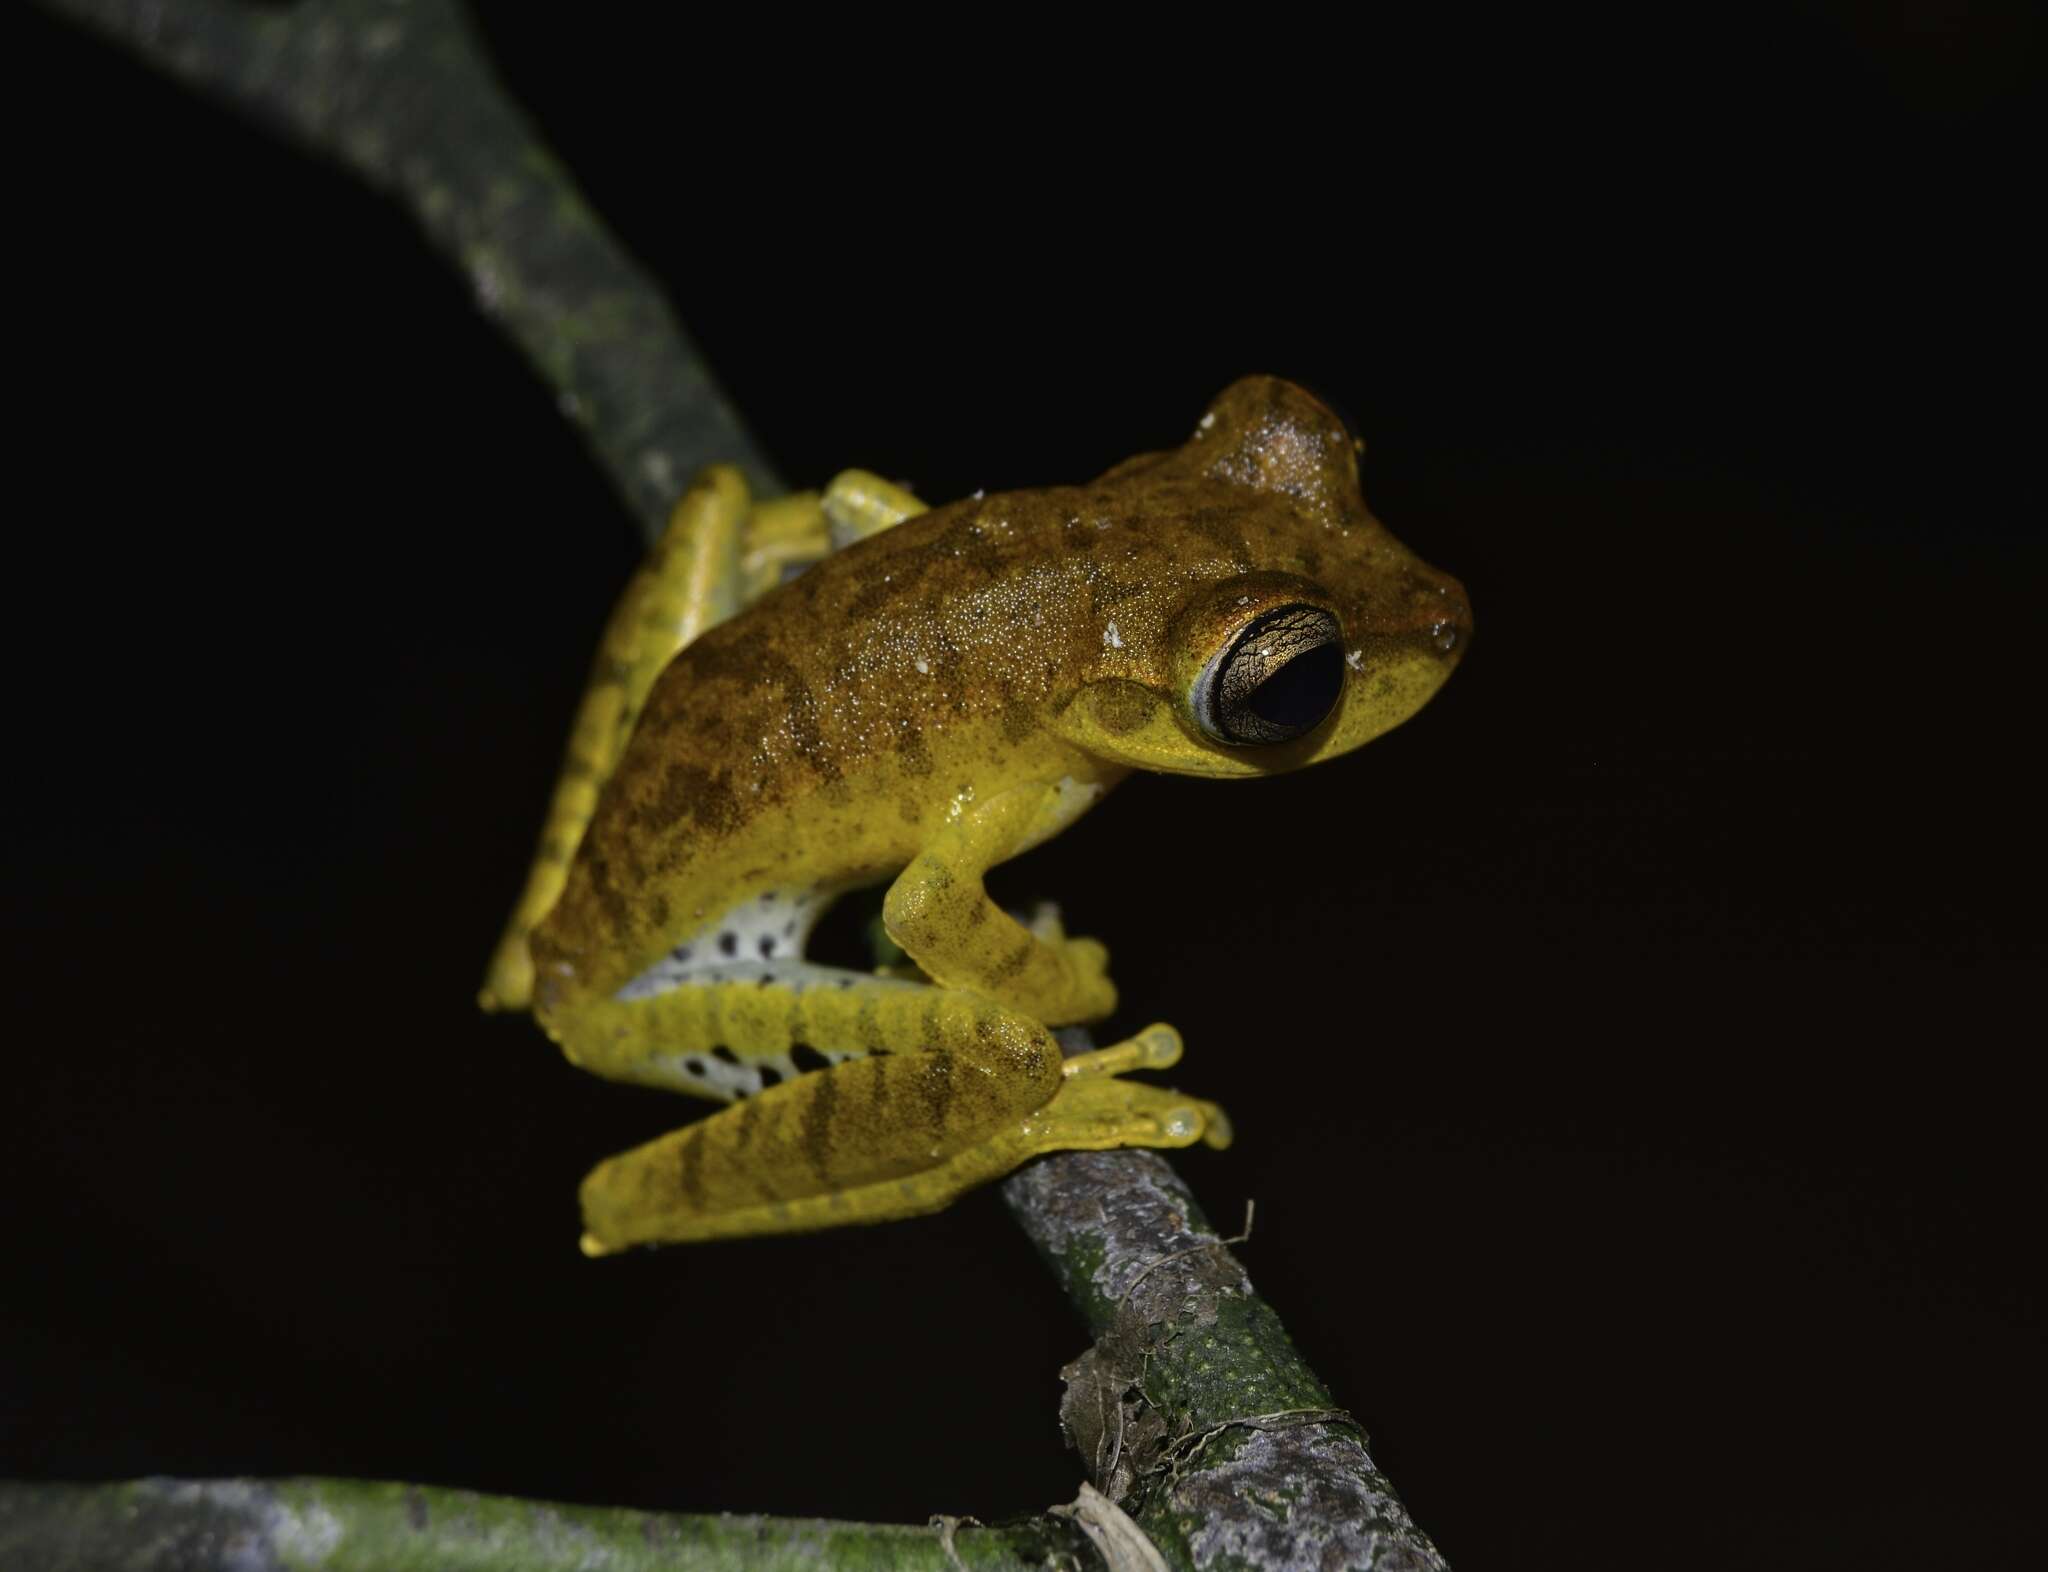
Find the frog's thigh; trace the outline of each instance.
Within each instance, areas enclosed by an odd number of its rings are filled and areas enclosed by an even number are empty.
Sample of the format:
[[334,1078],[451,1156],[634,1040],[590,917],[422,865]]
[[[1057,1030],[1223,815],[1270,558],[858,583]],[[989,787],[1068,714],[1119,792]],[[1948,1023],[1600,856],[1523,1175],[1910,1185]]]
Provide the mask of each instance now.
[[526,937],[556,902],[601,788],[618,761],[652,684],[674,655],[706,629],[731,616],[742,606],[741,539],[750,512],[748,490],[737,468],[716,465],[702,473],[677,503],[665,532],[628,585],[606,627],[576,719],[528,879],[490,963],[479,1001],[488,1009],[522,1008],[530,1001],[533,975]]
[[1087,788],[1065,783],[1015,788],[976,806],[937,835],[902,872],[884,897],[884,922],[889,933],[928,975],[943,985],[977,989],[1054,1026],[1098,1019],[1114,1010],[1116,993],[1106,974],[1107,952],[1095,940],[1067,939],[1050,923],[1041,934],[1019,924],[988,897],[983,881],[985,870],[1044,836],[1047,823],[1073,817],[1070,795]]
[[1030,1156],[1063,1150],[1101,1150],[1129,1146],[1170,1148],[1187,1146],[1197,1141],[1217,1149],[1230,1146],[1233,1136],[1229,1119],[1217,1104],[1174,1091],[1105,1074],[1068,1078],[1057,1095],[1028,1117],[1010,1143],[1017,1149],[1010,1165]]
[[709,963],[663,961],[610,998],[585,999],[548,1015],[543,1023],[573,1065],[608,1078],[727,1101],[737,1100],[851,1056],[919,1051],[936,1045],[936,1034],[958,1025],[953,1016],[936,1016],[942,992],[922,984],[784,958],[721,960],[715,948]]

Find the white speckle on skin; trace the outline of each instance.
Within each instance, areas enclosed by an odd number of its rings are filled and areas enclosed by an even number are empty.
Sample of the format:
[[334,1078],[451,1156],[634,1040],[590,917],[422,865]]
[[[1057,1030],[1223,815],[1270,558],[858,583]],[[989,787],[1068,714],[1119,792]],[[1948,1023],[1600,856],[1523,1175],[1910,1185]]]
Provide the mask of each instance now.
[[[711,1048],[649,1055],[622,1077],[640,1084],[696,1092],[729,1102],[761,1093],[774,1085],[796,1080],[805,1071],[795,1063],[792,1052],[750,1053],[736,1045],[721,1052]],[[622,990],[617,998],[644,997],[677,989],[721,984],[751,992],[766,987],[797,993],[826,988],[894,991],[924,988],[926,984],[906,979],[880,977],[868,972],[782,961],[732,963],[714,970],[682,969],[655,967]],[[863,1049],[811,1047],[833,1066],[866,1055]]]
[[1355,671],[1363,672],[1362,650],[1353,650],[1348,652],[1345,657],[1346,663]]
[[1109,648],[1120,649],[1124,646],[1116,624],[1113,620],[1108,623],[1103,636],[1104,645]]
[[650,1059],[637,1079],[667,1086],[680,1085],[709,1092],[730,1101],[738,1097],[756,1095],[766,1089],[762,1069],[774,1070],[777,1084],[795,1079],[800,1074],[788,1053],[741,1058],[736,1064],[708,1054],[669,1054]]
[[1204,415],[1198,425],[1196,433],[1197,438],[1214,427],[1216,421],[1216,417],[1213,411]]
[[757,983],[764,971],[782,980],[786,974],[799,990],[807,980],[798,974],[818,971],[801,959],[809,933],[831,900],[812,888],[798,887],[767,891],[674,938],[670,951],[622,987],[615,997],[628,1000],[666,992],[684,982],[725,980],[725,975]]
[[919,674],[924,675],[928,675],[930,670],[929,664],[925,659],[920,657],[914,661],[914,665]]
[[972,500],[979,501],[983,500],[986,494],[984,489],[977,488],[972,494]]

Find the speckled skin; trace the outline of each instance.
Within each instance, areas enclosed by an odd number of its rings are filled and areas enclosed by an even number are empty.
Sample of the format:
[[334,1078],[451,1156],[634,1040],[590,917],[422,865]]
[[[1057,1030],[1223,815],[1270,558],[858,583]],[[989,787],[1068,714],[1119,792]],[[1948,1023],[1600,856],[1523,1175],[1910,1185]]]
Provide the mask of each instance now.
[[[1252,377],[1225,390],[1184,447],[1127,461],[1092,484],[975,498],[925,513],[834,554],[688,643],[655,678],[553,904],[530,933],[535,1015],[577,1063],[620,1078],[664,1081],[678,1048],[783,1055],[795,1044],[869,1057],[818,1070],[607,1165],[584,1188],[589,1247],[866,1220],[928,1210],[1040,1149],[1221,1138],[1216,1109],[1116,1078],[1117,1070],[1172,1062],[1179,1040],[1146,1035],[1064,1075],[1046,1026],[1103,1016],[1114,1004],[1101,947],[1041,924],[1031,933],[992,907],[980,886],[986,868],[1058,832],[1135,768],[1221,776],[1276,773],[1346,752],[1410,716],[1437,689],[1462,653],[1471,622],[1462,588],[1409,553],[1367,512],[1358,487],[1355,443],[1321,403],[1289,383]],[[841,890],[893,877],[884,920],[933,986],[884,990],[801,966],[791,942],[787,975],[759,965],[742,981],[701,979],[650,999],[618,996],[664,957],[714,941],[728,913],[800,898],[810,917]],[[1330,718],[1291,743],[1230,748],[1206,736],[1189,707],[1195,674],[1261,610],[1304,603],[1335,614],[1348,670]]]

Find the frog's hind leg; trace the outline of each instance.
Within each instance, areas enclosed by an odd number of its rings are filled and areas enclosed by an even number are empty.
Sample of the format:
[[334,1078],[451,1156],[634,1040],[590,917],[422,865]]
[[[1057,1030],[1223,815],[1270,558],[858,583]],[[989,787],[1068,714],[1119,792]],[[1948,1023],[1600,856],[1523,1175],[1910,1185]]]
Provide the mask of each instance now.
[[1047,1029],[985,995],[779,959],[729,961],[660,982],[650,974],[611,999],[582,1001],[569,1015],[545,1021],[574,1063],[602,1075],[731,1101],[736,1105],[600,1165],[583,1185],[587,1251],[597,1255],[636,1244],[803,1230],[931,1212],[1053,1143],[1182,1145],[1202,1136],[1207,1106],[1152,1088],[1081,1092],[1069,1112],[1046,1114],[1076,1087],[1123,1087],[1116,1072],[1169,1062],[1179,1039],[1166,1027],[1065,1064]]
[[926,1107],[948,1095],[959,1071],[945,1054],[914,1053],[850,1063],[806,1078],[604,1161],[586,1179],[581,1190],[584,1254],[599,1256],[637,1245],[808,1231],[902,1219],[941,1210],[966,1192],[1003,1176],[1034,1156],[1058,1150],[1229,1144],[1229,1128],[1220,1108],[1164,1089],[1107,1078],[1064,1083],[1050,1102],[1022,1118],[1002,1118],[948,1145],[930,1144],[915,1124],[902,1130],[901,1152],[875,1154],[826,1180],[810,1163],[814,1135],[844,1126],[840,1105]]
[[[1003,1177],[1031,1158],[1063,1150],[1103,1150],[1130,1147],[1177,1149],[1201,1142],[1217,1149],[1229,1146],[1232,1137],[1229,1121],[1218,1105],[1163,1088],[1103,1076],[1066,1081],[1052,1099],[1022,1120],[1006,1122],[937,1165],[899,1177],[882,1177],[841,1190],[741,1208],[693,1221],[687,1238],[811,1230],[849,1224],[895,1220],[940,1210],[969,1190]],[[592,1193],[613,1166],[666,1159],[665,1139],[602,1164],[585,1182],[585,1217],[591,1217]],[[592,1232],[583,1239],[585,1254],[603,1254],[614,1248]]]
[[489,965],[479,1002],[487,1009],[523,1008],[530,1001],[533,971],[527,945],[528,934],[559,898],[572,858],[591,817],[600,787],[616,765],[651,686],[670,659],[703,631],[734,614],[745,602],[740,556],[750,511],[747,487],[737,468],[717,465],[703,472],[678,502],[664,534],[626,588],[605,629],[579,709],[528,878]]
[[[964,1140],[956,1129],[946,1144],[910,1124],[896,1153],[870,1153],[823,1188],[761,1185],[764,1170],[732,1160],[760,1137],[743,1135],[750,1117],[770,1106],[768,1098],[684,1129],[599,1164],[582,1186],[585,1254],[604,1255],[634,1244],[805,1231],[902,1219],[941,1210],[969,1190],[999,1179],[1033,1157],[1057,1151],[1230,1145],[1233,1132],[1218,1105],[1165,1088],[1120,1079],[1125,1069],[1165,1067],[1179,1058],[1179,1036],[1170,1026],[1155,1024],[1128,1041],[1065,1060],[1055,1095],[1021,1117],[995,1117]],[[958,1071],[947,1068],[944,1054],[912,1053],[902,1057],[846,1065],[834,1072],[848,1088],[841,1095],[820,1075],[803,1130],[810,1135],[821,1104],[874,1096],[892,1074],[926,1105],[935,1079],[950,1089]]]
[[602,785],[621,756],[649,689],[673,656],[708,628],[743,610],[790,575],[837,549],[927,510],[913,494],[863,471],[846,471],[827,489],[753,503],[738,469],[716,465],[702,473],[676,505],[662,537],[629,583],[605,629],[527,880],[489,965],[478,1002],[486,1009],[523,1009],[531,1000],[533,971],[526,938],[557,901]]
[[822,495],[808,492],[756,506],[747,526],[741,563],[744,592],[750,602],[829,554],[927,511],[927,505],[910,492],[867,471],[847,470],[835,478]]
[[910,491],[865,470],[849,469],[836,476],[821,498],[822,511],[828,524],[832,548],[838,550],[928,511],[927,505]]
[[598,1254],[632,1245],[825,1226],[803,1203],[924,1172],[1044,1103],[1061,1085],[1059,1048],[1046,1029],[980,995],[781,960],[738,960],[697,972],[655,992],[584,1001],[568,1017],[543,1020],[574,1063],[608,1077],[731,1099],[737,1105],[600,1165],[583,1186],[587,1250]]

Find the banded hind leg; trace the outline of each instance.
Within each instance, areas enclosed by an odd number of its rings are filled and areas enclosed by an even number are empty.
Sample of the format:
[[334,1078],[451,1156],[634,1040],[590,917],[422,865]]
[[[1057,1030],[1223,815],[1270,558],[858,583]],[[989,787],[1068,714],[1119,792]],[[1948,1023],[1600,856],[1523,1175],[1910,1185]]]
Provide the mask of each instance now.
[[572,860],[594,810],[599,790],[618,762],[647,693],[664,665],[687,643],[740,608],[743,535],[750,511],[748,489],[737,468],[717,465],[700,475],[677,503],[664,534],[629,583],[606,625],[576,717],[528,876],[488,966],[478,1002],[486,1009],[522,1009],[531,1002],[533,973],[527,937],[560,896]]
[[677,503],[662,537],[626,588],[604,631],[524,887],[489,963],[478,1002],[489,1010],[525,1008],[531,1001],[533,973],[527,937],[558,899],[602,786],[623,752],[648,691],[669,660],[702,632],[744,609],[792,573],[843,546],[924,511],[924,504],[909,493],[862,471],[846,471],[823,494],[808,492],[754,503],[737,468],[716,465],[701,474]]
[[1159,1089],[1112,1080],[1123,1069],[1164,1066],[1178,1057],[1179,1039],[1169,1028],[1153,1027],[1128,1042],[1065,1062],[1046,1028],[984,995],[799,964],[742,962],[650,995],[589,1000],[546,1022],[574,1063],[607,1076],[736,1100],[737,1105],[600,1164],[582,1186],[586,1253],[603,1254],[637,1244],[792,1231],[901,1218],[935,1210],[1038,1152],[1080,1146],[1178,1146],[1223,1132],[1214,1106]]

